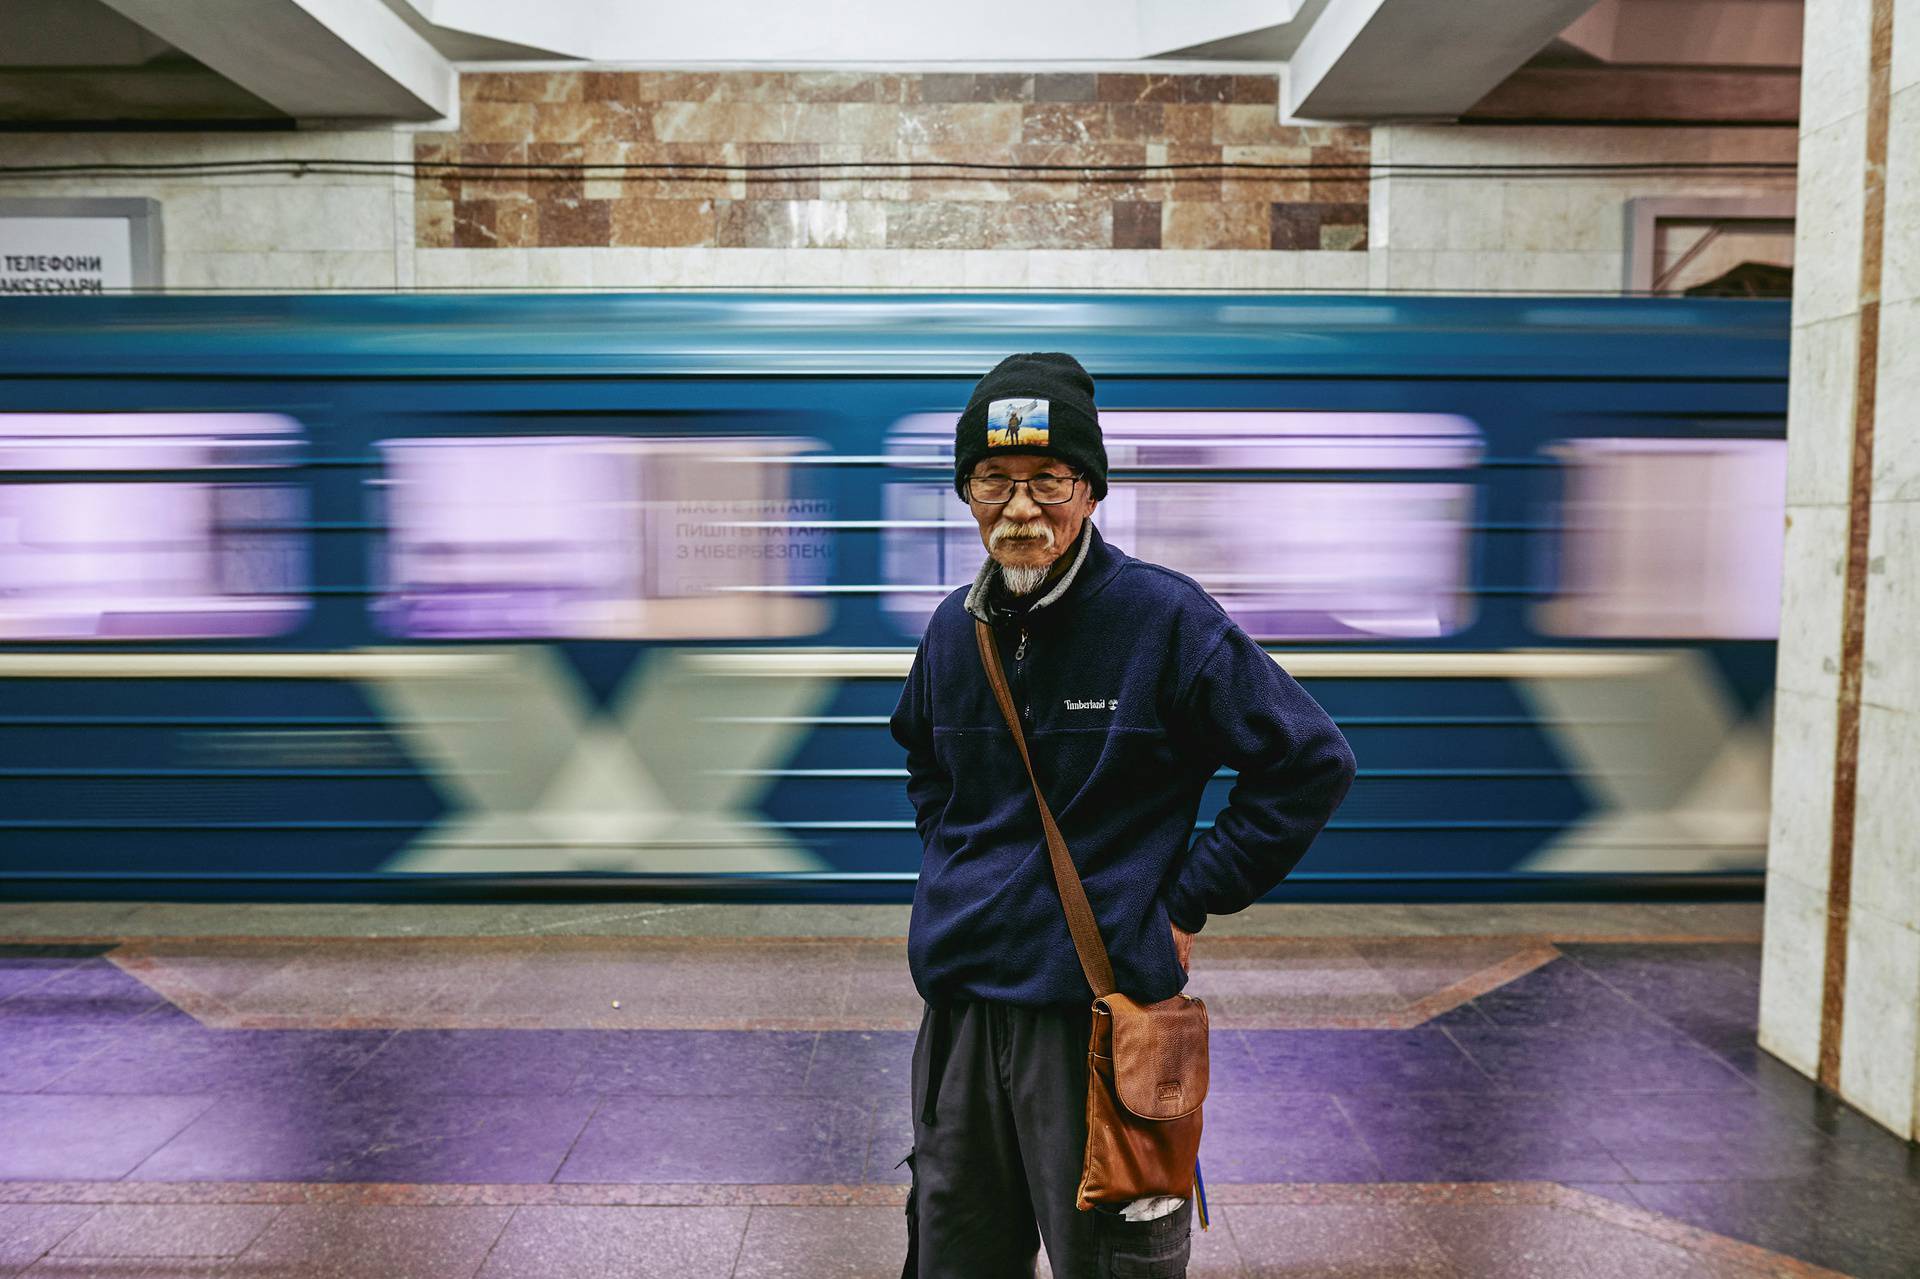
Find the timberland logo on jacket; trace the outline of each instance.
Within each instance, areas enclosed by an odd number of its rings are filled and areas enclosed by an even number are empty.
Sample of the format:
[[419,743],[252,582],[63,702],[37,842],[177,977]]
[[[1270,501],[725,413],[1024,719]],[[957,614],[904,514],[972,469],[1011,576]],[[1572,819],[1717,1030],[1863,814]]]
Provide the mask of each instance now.
[[1066,710],[1112,710],[1117,709],[1117,699],[1065,699],[1064,706]]

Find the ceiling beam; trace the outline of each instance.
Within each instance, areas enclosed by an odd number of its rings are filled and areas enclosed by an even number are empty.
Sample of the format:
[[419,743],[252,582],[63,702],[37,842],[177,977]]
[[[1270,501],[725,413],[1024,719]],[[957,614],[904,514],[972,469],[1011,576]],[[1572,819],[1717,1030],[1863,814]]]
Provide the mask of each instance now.
[[1593,0],[1332,0],[1307,32],[1289,65],[1286,103],[1289,115],[1325,119],[1452,119],[1465,112],[1534,55],[1591,4]]
[[283,112],[297,118],[356,118],[430,120],[448,116],[457,101],[457,71],[380,0],[105,0],[110,7]]
[[1567,68],[1529,67],[1515,73],[1461,117],[1471,121],[1609,122],[1768,125],[1793,125],[1798,121],[1801,81],[1799,71],[1753,68],[1711,70],[1700,68]]

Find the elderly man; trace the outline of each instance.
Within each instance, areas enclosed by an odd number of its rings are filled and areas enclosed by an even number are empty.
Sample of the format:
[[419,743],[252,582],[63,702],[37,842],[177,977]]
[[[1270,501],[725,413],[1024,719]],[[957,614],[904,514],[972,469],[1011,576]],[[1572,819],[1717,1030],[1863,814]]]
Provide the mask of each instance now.
[[[1056,1279],[1185,1275],[1193,1205],[1171,1195],[1078,1211],[1075,1200],[1086,1140],[1087,1053],[1092,994],[1071,939],[1030,783],[983,667],[973,619],[991,624],[1039,781],[1084,884],[1121,991],[1144,1003],[1170,998],[1186,984],[1189,946],[1209,914],[1241,911],[1291,871],[1347,792],[1355,769],[1348,744],[1323,710],[1189,577],[1127,555],[1104,540],[1090,518],[1107,489],[1107,463],[1089,374],[1068,354],[1012,355],[979,381],[957,426],[955,483],[977,522],[988,556],[973,584],[941,602],[919,647],[890,728],[907,753],[908,789],[924,851],[909,929],[909,967],[926,1006],[913,1058],[914,1139],[907,1276],[994,1279],[1030,1276],[1042,1241]],[[1227,805],[1189,846],[1204,784],[1224,762],[1239,772]]]

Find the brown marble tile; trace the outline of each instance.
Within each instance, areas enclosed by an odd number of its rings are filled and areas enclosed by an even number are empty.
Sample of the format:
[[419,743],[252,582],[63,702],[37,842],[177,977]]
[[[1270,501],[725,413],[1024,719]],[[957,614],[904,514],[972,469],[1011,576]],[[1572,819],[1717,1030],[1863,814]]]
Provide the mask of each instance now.
[[1108,121],[1107,140],[1117,143],[1144,143],[1162,141],[1165,135],[1164,106],[1156,103],[1122,103],[1108,105]]
[[1309,201],[1330,206],[1349,205],[1365,205],[1370,197],[1370,183],[1363,180],[1328,180],[1315,178],[1309,186]]
[[1000,211],[1006,225],[1002,240],[989,247],[1042,249],[1053,248],[1102,248],[1110,246],[1112,234],[1112,204],[1102,199],[1071,202],[1009,204]]
[[594,102],[584,104],[591,116],[592,124],[584,139],[590,143],[647,142],[655,139],[653,120],[654,103],[624,101]]
[[1034,76],[1032,97],[1035,102],[1092,102],[1097,100],[1097,77],[1090,73],[1039,73]]
[[685,199],[666,200],[622,199],[614,203],[612,211],[611,245],[622,247],[678,247],[715,244],[714,201]]
[[878,203],[807,200],[748,200],[722,202],[717,205],[715,243],[722,247],[775,248],[827,248],[882,247],[884,240],[884,216]]
[[736,132],[728,141],[735,143],[833,142],[839,139],[837,111],[829,107],[788,103],[743,103],[737,105]]
[[1239,104],[1278,104],[1278,80],[1277,76],[1257,75],[1237,75],[1231,77],[1231,92],[1229,100]]
[[1320,223],[1320,206],[1307,203],[1275,203],[1270,206],[1270,248],[1277,250],[1315,250],[1319,249]]
[[886,204],[886,247],[1018,249],[1104,247],[1111,243],[1111,209],[1106,201],[1099,202]]
[[486,166],[519,166],[528,163],[528,151],[526,142],[500,143],[477,142],[462,140],[459,157],[462,166],[455,195],[461,201],[489,200],[525,196],[529,191],[524,169],[510,167],[493,169]]
[[973,75],[966,73],[929,73],[918,76],[916,100],[925,103],[952,103],[973,101]]
[[1177,78],[1181,101],[1192,103],[1227,103],[1234,100],[1234,77],[1227,75],[1185,75]]
[[452,211],[453,246],[463,248],[530,247],[538,242],[538,216],[535,204],[527,198],[509,198],[498,200],[461,200],[454,203]]
[[1177,202],[1169,206],[1165,222],[1163,247],[1177,249],[1254,249],[1267,247],[1269,236],[1267,205],[1248,202]]
[[1223,163],[1246,168],[1227,168],[1221,173],[1222,199],[1261,202],[1299,203],[1313,200],[1311,159],[1313,149],[1305,147],[1255,146],[1229,146],[1221,148]]
[[739,103],[785,103],[794,100],[790,73],[775,71],[733,71],[717,74],[712,100]]
[[594,140],[601,136],[602,122],[599,113],[607,109],[607,104],[572,101],[534,104],[532,126],[528,141],[546,143],[574,143]]
[[1332,176],[1340,178],[1356,178],[1364,176],[1370,157],[1370,146],[1364,142],[1357,146],[1346,143],[1332,144],[1310,144],[1306,146],[1307,157],[1316,165],[1339,165],[1351,167],[1355,172],[1349,173],[1332,172]]
[[1034,77],[1031,73],[981,73],[973,75],[970,100],[976,102],[1029,102],[1033,100],[1034,90]]
[[910,74],[884,74],[875,77],[875,100],[882,103],[907,103],[919,101],[919,76]]
[[1364,250],[1367,246],[1368,229],[1365,224],[1345,225],[1322,223],[1320,249],[1338,251]]
[[533,135],[535,116],[534,104],[477,101],[463,107],[460,133],[464,141],[491,142],[521,142],[529,140]]
[[1023,124],[1023,106],[1016,103],[937,103],[902,107],[898,124],[898,137],[907,144],[1011,144],[1019,141]]
[[711,72],[636,72],[630,89],[633,100],[655,102],[693,102],[702,103],[714,100],[718,89],[719,73]]
[[1023,109],[1020,142],[1027,144],[1057,144],[1079,146],[1106,141],[1111,135],[1112,122],[1107,104],[1094,103],[1053,103],[1030,104]]
[[[1052,198],[1059,186],[1051,180],[1031,181],[1015,181],[999,175],[988,174],[977,178],[960,177],[938,178],[917,175],[893,185],[891,198],[933,204],[958,201],[1005,202],[1015,198]],[[1077,184],[1069,182],[1064,184],[1069,192],[1077,190]]]
[[1297,130],[1290,126],[1280,125],[1274,108],[1269,106],[1227,104],[1213,107],[1214,141],[1224,145],[1298,145]]
[[528,159],[531,164],[553,167],[529,170],[527,178],[529,192],[539,201],[562,199],[578,200],[584,197],[584,178],[582,167],[586,160],[587,144],[578,142],[550,142],[536,141],[528,144]]
[[1217,201],[1224,198],[1223,180],[1219,166],[1221,162],[1221,148],[1213,146],[1194,146],[1169,144],[1167,148],[1167,163],[1174,165],[1205,166],[1176,169],[1170,176],[1166,198],[1172,202],[1193,203]]
[[838,103],[790,103],[783,106],[783,136],[785,141],[798,144],[834,145],[841,141],[841,117]]
[[639,91],[638,72],[592,71],[580,73],[583,100],[594,101],[638,103],[643,100]]
[[861,146],[868,158],[879,159],[890,158],[901,154],[906,141],[905,134],[908,108],[892,102],[870,103],[841,103],[838,108],[838,136],[841,143]]
[[454,203],[450,200],[416,200],[415,209],[416,233],[416,246],[422,248],[454,248]]
[[652,126],[656,140],[666,142],[724,143],[743,139],[743,120],[749,108],[743,104],[701,101],[697,102],[668,101],[656,104],[653,109]]
[[882,83],[886,78],[858,72],[796,72],[789,77],[792,101],[807,103],[875,102],[881,100]]
[[611,201],[561,198],[540,200],[538,242],[542,247],[605,247],[611,243]]
[[1096,76],[1096,97],[1103,102],[1153,102],[1166,103],[1181,101],[1179,77],[1168,75],[1155,75],[1128,73],[1101,73]]
[[1116,249],[1157,249],[1162,247],[1162,205],[1158,202],[1116,201],[1113,207],[1113,228],[1112,247]]
[[459,155],[459,139],[457,133],[416,135],[413,158],[416,165],[414,191],[416,200],[452,200],[456,194],[457,170],[446,168],[437,169],[431,166],[443,165],[457,160]]
[[820,147],[816,144],[786,143],[744,143],[735,148],[738,161],[746,166],[807,166],[788,170],[776,169],[759,172],[749,172],[745,178],[745,193],[748,200],[812,200],[820,198],[820,180],[817,167],[820,162]]
[[731,159],[724,146],[704,143],[677,144],[643,143],[622,145],[623,161],[628,167],[620,198],[659,199],[712,199],[745,197],[745,179],[712,168],[680,167],[725,164]]
[[1216,108],[1205,104],[1173,104],[1162,106],[1162,122],[1163,140],[1170,144],[1214,146],[1214,119]]
[[[1272,249],[1317,249],[1334,247],[1351,248],[1364,247],[1368,210],[1365,204],[1311,202],[1296,204],[1275,203],[1271,207]],[[1326,231],[1337,228],[1341,230],[1329,237]]]
[[577,101],[581,98],[584,86],[582,74],[573,72],[477,72],[462,74],[463,89],[471,82],[471,101],[482,102],[530,103]]

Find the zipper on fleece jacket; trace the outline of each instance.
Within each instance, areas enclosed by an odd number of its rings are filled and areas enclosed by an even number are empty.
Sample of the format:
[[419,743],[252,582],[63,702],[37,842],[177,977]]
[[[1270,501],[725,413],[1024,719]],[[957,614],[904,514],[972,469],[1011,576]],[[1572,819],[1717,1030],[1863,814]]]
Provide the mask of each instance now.
[[1024,661],[1029,639],[1028,627],[1021,625],[1019,633],[1019,639],[1015,649],[1015,676],[1020,692],[1024,721],[1031,725],[1032,719],[1030,700],[1027,699],[1027,689],[1024,677]]

